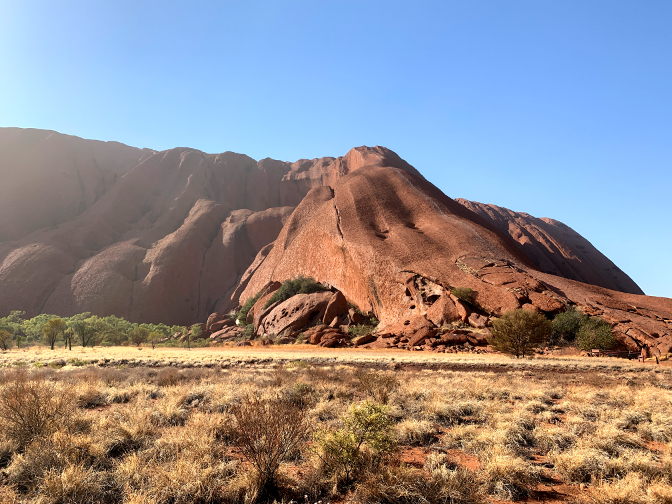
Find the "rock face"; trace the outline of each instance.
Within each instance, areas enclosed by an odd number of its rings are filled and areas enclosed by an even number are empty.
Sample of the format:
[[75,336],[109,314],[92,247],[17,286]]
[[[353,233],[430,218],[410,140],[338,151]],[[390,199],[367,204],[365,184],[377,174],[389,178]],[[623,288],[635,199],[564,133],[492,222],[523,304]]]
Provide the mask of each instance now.
[[138,149],[115,142],[103,142],[83,139],[54,132],[34,129],[0,128],[0,210],[0,242],[19,239],[39,229],[54,227],[73,219],[88,209],[97,201],[123,176],[155,152],[148,149]]
[[[364,343],[371,335],[354,343],[389,346],[392,341],[432,349],[448,343],[435,329],[458,320],[485,334],[490,318],[520,307],[551,315],[573,304],[612,323],[622,344],[636,349],[646,344],[656,353],[672,346],[672,299],[645,297],[633,281],[570,228],[550,219],[539,219],[497,207],[448,198],[396,154],[382,147],[358,147],[341,157],[284,162],[267,159],[257,161],[238,153],[206,154],[186,147],[159,152],[111,143],[90,141],[43,130],[0,129],[0,317],[12,310],[25,310],[28,316],[48,312],[66,316],[85,311],[122,316],[132,321],[187,325],[208,320],[207,330],[215,340],[229,340],[243,332],[222,315],[273,283],[304,274],[329,284],[331,290],[281,315],[289,306],[254,307],[249,318],[266,333],[289,333],[302,324],[325,326],[312,338],[327,346],[341,346],[347,341],[346,326],[360,317],[346,305],[350,302],[380,318],[380,334],[405,321],[418,325],[411,333]],[[476,336],[453,333],[448,337],[474,346],[482,343]],[[455,287],[471,293],[468,302],[456,296]]]
[[[619,339],[636,347],[646,345],[661,351],[665,349],[672,334],[672,300],[618,292],[537,271],[536,263],[510,238],[485,219],[444,195],[425,180],[395,166],[365,166],[340,179],[333,187],[321,187],[311,190],[290,217],[271,248],[243,277],[246,287],[239,297],[242,303],[269,282],[305,275],[331,285],[362,310],[373,312],[381,322],[378,347],[389,346],[404,339],[409,346],[435,345],[436,325],[458,318],[478,329],[485,329],[490,318],[506,311],[523,307],[551,315],[572,305],[614,321]],[[469,302],[465,303],[451,294],[454,288],[471,292]],[[406,321],[411,326],[405,331],[398,326]]]
[[115,315],[138,321],[187,325],[206,318],[213,311],[226,312],[237,305],[240,279],[260,251],[273,242],[294,208],[311,188],[330,183],[368,163],[381,163],[388,159],[415,172],[388,149],[359,147],[343,157],[283,162],[267,159],[257,162],[246,156],[227,152],[215,155],[184,148],[158,152],[118,144],[85,140],[48,131],[0,128],[0,173],[4,179],[0,192],[0,317],[15,309],[26,311],[27,317],[46,312],[66,316],[85,311],[101,315]]
[[559,221],[547,218],[536,218],[528,214],[516,212],[495,205],[473,202],[463,199],[457,199],[458,202],[487,220],[504,233],[508,234],[534,263],[539,271],[627,293],[644,294],[632,279],[601,253],[587,240],[571,228]]

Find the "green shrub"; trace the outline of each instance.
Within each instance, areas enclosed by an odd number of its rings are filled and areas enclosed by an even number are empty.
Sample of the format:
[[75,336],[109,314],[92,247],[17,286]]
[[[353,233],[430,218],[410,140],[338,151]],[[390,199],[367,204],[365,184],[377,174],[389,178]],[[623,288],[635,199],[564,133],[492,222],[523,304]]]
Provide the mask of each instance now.
[[364,454],[363,447],[367,448],[371,457],[370,461],[374,463],[378,461],[385,455],[393,451],[396,445],[392,430],[393,420],[389,413],[389,407],[368,401],[364,401],[361,405],[354,405],[344,420],[344,427],[339,429],[324,431],[316,435],[316,439],[320,457],[328,468],[342,472],[346,485],[351,484],[353,471],[360,467],[364,460]]
[[576,340],[578,346],[583,350],[599,349],[606,350],[613,348],[617,345],[617,341],[613,334],[611,326],[601,318],[587,318],[582,324],[579,330]]
[[311,277],[298,276],[297,278],[285,281],[281,286],[271,297],[265,304],[264,308],[266,308],[278,301],[284,301],[298,294],[308,294],[327,290],[325,286],[317,282]]
[[581,327],[589,318],[588,316],[579,311],[574,308],[568,310],[557,315],[552,322],[552,329],[551,340],[556,341],[562,340],[570,342],[575,340]]
[[544,316],[529,310],[520,309],[506,312],[502,317],[493,322],[492,336],[488,341],[495,350],[518,357],[531,354],[532,349],[546,342],[551,333],[551,324]]
[[376,331],[377,325],[365,325],[359,324],[361,325],[348,326],[348,333],[353,337],[357,337],[367,335],[372,333]]
[[248,314],[250,310],[258,300],[261,296],[262,292],[261,291],[246,301],[236,315],[235,318],[240,326],[244,326],[248,325],[246,320]]
[[467,287],[456,287],[451,290],[451,294],[456,297],[466,302],[471,303],[473,299],[473,294],[474,294],[472,289]]

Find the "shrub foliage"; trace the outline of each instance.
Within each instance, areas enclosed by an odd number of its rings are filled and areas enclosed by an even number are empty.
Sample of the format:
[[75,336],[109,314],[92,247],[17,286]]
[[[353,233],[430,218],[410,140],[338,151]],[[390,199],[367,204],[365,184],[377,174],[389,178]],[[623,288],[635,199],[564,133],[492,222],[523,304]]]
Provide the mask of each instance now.
[[31,377],[24,371],[17,371],[8,376],[0,391],[0,418],[5,436],[18,444],[20,448],[24,448],[34,440],[38,438],[47,436],[55,432],[67,422],[73,410],[75,400],[70,394],[57,390],[53,383],[35,377]]
[[576,339],[577,345],[583,350],[599,349],[606,350],[613,348],[617,345],[617,341],[613,334],[612,327],[602,319],[597,318],[586,318],[579,329]]
[[276,489],[276,475],[281,463],[293,453],[299,450],[308,438],[308,432],[305,411],[293,403],[284,399],[248,397],[231,409],[236,425],[231,425],[228,434],[234,445],[239,448],[246,459],[254,468],[256,475],[259,495],[273,494]]
[[489,342],[495,350],[518,357],[529,355],[533,349],[546,342],[551,333],[551,323],[544,316],[529,310],[520,309],[507,312],[500,318],[493,322],[492,335]]
[[269,299],[265,304],[264,308],[266,308],[278,301],[284,301],[298,294],[308,294],[327,290],[325,286],[320,283],[315,281],[312,277],[306,277],[300,276],[294,279],[286,280],[276,292]]
[[617,346],[617,341],[614,336],[611,326],[601,318],[597,317],[591,317],[573,308],[557,315],[552,322],[552,329],[551,340],[554,342],[575,342],[580,349],[585,350],[598,349],[607,350]]

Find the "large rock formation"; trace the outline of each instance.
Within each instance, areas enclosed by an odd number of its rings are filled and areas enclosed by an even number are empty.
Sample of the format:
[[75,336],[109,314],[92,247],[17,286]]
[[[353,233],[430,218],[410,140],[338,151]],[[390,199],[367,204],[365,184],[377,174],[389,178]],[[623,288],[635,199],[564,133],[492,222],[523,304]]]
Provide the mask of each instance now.
[[[380,334],[405,338],[395,325],[413,326],[405,341],[413,347],[436,335],[417,321],[431,321],[428,326],[460,319],[476,328],[484,328],[489,318],[517,308],[531,309],[552,315],[573,305],[613,323],[619,340],[634,350],[646,344],[659,352],[668,351],[672,338],[672,300],[619,292],[538,271],[535,261],[490,222],[446,196],[425,180],[395,166],[365,166],[340,179],[333,187],[313,188],[291,215],[270,251],[265,251],[243,277],[246,287],[239,297],[242,303],[270,282],[305,275],[333,286],[363,310],[373,312],[381,321]],[[452,293],[469,292],[469,303],[464,303]]]
[[[267,159],[258,162],[238,153],[206,154],[186,147],[159,152],[111,143],[89,141],[40,130],[0,129],[0,289],[0,317],[12,310],[25,310],[30,317],[44,311],[66,316],[87,310],[100,315],[114,314],[136,321],[189,325],[206,320],[211,312],[224,313],[271,283],[303,274],[327,283],[365,311],[374,312],[382,322],[381,330],[423,318],[431,325],[407,338],[408,343],[433,340],[431,327],[457,320],[481,329],[489,317],[520,307],[552,314],[573,303],[612,322],[624,343],[662,348],[671,336],[672,301],[616,291],[640,293],[639,287],[581,237],[563,225],[502,209],[448,198],[393,152],[381,147],[353,149],[342,157],[284,162]],[[467,304],[451,293],[453,287],[471,288],[474,297]],[[325,341],[339,340],[338,327],[325,328]],[[272,327],[279,328],[285,323],[275,316]],[[227,325],[216,332],[234,333]],[[319,318],[322,307],[308,318]]]
[[148,149],[138,149],[114,142],[103,142],[83,139],[54,132],[34,129],[0,128],[0,230],[0,242],[19,239],[38,229],[53,227],[73,219],[89,208],[107,192],[118,180],[154,152]]
[[0,316],[18,308],[31,316],[44,312],[70,315],[88,310],[99,315],[113,314],[133,320],[187,325],[205,318],[211,311],[226,311],[236,306],[238,281],[260,251],[275,239],[293,209],[311,188],[328,184],[366,164],[392,162],[418,173],[387,148],[354,148],[345,157],[302,160],[292,163],[265,159],[257,162],[246,156],[228,152],[214,155],[184,148],[158,152],[118,144],[85,140],[49,131],[0,128],[0,174],[4,179],[0,191]]

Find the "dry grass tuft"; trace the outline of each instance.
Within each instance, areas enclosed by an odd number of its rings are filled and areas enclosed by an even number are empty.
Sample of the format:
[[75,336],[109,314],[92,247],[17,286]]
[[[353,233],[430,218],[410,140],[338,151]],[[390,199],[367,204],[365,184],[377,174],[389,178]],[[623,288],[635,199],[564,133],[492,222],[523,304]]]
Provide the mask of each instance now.
[[529,495],[532,488],[539,480],[539,470],[523,459],[503,451],[495,451],[482,459],[483,472],[481,476],[488,494],[500,499],[513,500],[518,500]]
[[588,497],[589,501],[595,504],[647,504],[647,499],[643,481],[637,474],[631,473],[620,480],[610,481],[601,481],[596,485],[590,488],[588,492]]

